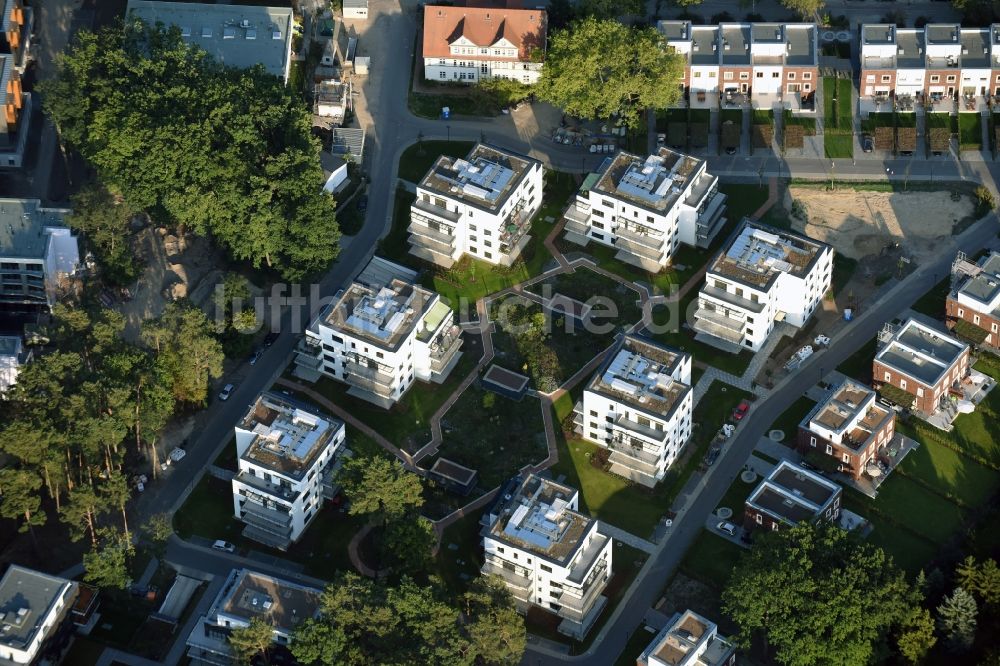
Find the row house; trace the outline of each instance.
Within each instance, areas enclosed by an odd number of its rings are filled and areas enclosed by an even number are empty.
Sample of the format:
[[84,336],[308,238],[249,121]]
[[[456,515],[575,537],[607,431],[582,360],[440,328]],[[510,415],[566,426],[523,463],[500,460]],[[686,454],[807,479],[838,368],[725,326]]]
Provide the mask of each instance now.
[[80,594],[81,583],[11,564],[0,580],[0,607],[3,613],[3,628],[0,632],[0,665],[58,664],[74,636],[76,619],[81,619],[80,624],[86,624],[83,618],[75,618],[73,612]]
[[637,659],[636,666],[734,666],[736,662],[736,646],[730,641],[719,635],[717,624],[689,609],[681,613],[675,613],[673,617],[659,632]]
[[575,422],[584,439],[608,449],[611,472],[651,488],[662,479],[683,449],[691,434],[693,399],[691,384],[692,355],[675,351],[638,336],[627,335],[589,382],[576,409]]
[[937,329],[911,318],[897,329],[888,323],[879,336],[879,350],[873,362],[873,381],[875,386],[884,395],[886,386],[891,386],[913,397],[912,408],[925,414],[935,414],[951,396],[964,397],[959,385],[971,369],[969,358],[971,349],[968,345]]
[[33,8],[25,6],[23,0],[0,0],[0,53],[12,55],[15,67],[22,72],[27,64],[31,38],[33,30]]
[[422,53],[424,68],[424,76],[427,81],[472,84],[492,78],[503,78],[527,84],[536,83],[541,75],[546,44],[546,11],[537,9],[504,8],[461,6],[425,6],[424,11]]
[[522,478],[514,479],[502,489],[495,504],[484,515],[482,532],[485,560],[481,570],[484,575],[497,575],[505,582],[522,613],[534,606],[560,617],[559,632],[580,640],[586,635],[607,603],[607,597],[602,594],[612,575],[612,539],[599,531],[599,522],[579,512],[577,489],[528,473]]
[[565,234],[567,240],[583,245],[593,241],[617,249],[616,258],[655,273],[669,265],[680,243],[706,249],[725,224],[725,195],[718,191],[718,178],[707,172],[705,160],[660,147],[657,153],[644,158],[624,152],[606,159],[597,172],[589,175],[565,213]]
[[70,210],[43,207],[37,199],[0,199],[0,310],[24,312],[46,312],[70,286],[69,282],[76,275],[80,265],[78,241],[65,222]]
[[345,425],[338,420],[319,414],[287,397],[265,392],[258,398],[235,428],[238,471],[231,481],[235,517],[245,524],[243,536],[283,551],[299,539],[318,513],[325,499],[332,499],[336,489],[333,479],[344,453]]
[[315,377],[322,375],[349,385],[348,394],[388,409],[399,401],[417,380],[440,383],[445,380],[461,356],[461,330],[455,323],[453,310],[443,302],[438,294],[417,284],[412,273],[385,260],[377,261],[389,267],[383,280],[356,280],[337,295],[332,303],[323,309],[307,330],[297,350],[296,363],[306,376]]
[[841,487],[822,476],[787,460],[781,460],[760,483],[747,499],[745,504],[744,529],[750,531],[760,528],[771,530],[794,526],[804,521],[815,521],[820,520],[835,521],[839,518],[842,492]]
[[237,655],[228,641],[234,630],[248,627],[255,620],[263,621],[272,631],[271,645],[266,648],[269,663],[296,664],[288,647],[296,628],[320,614],[322,590],[247,569],[234,569],[227,576],[219,592],[205,614],[199,617],[186,640],[186,656],[194,666],[221,666],[236,663]]
[[778,320],[799,328],[806,323],[831,285],[834,250],[830,245],[784,230],[780,230],[745,219],[730,243],[708,266],[704,285],[699,292],[693,328],[697,331],[743,349],[760,351]]
[[[928,24],[921,28],[900,28],[890,24],[866,24],[861,27],[860,52],[860,88],[862,109],[878,110],[878,104],[890,98],[902,99],[911,98],[922,101],[935,111],[955,111],[954,100],[961,99],[959,111],[983,111],[990,96],[1000,94],[1000,26],[969,28],[956,24]],[[876,105],[875,109],[868,107],[873,101]]]
[[810,23],[728,23],[699,26],[683,20],[659,21],[658,27],[667,45],[685,58],[686,64],[682,85],[685,98],[692,108],[712,108],[720,106],[740,106],[749,102],[755,107],[770,109],[777,102],[792,110],[815,111],[815,94],[819,87],[817,25]]
[[959,336],[976,344],[982,344],[995,350],[1000,349],[1000,252],[992,251],[974,264],[966,261],[956,262],[966,265],[965,270],[958,274],[958,279],[953,281],[953,287],[946,299],[946,324]]
[[465,159],[441,156],[423,178],[416,188],[416,197],[410,209],[409,239],[410,254],[445,268],[450,267],[464,255],[493,264],[510,266],[532,238],[529,233],[533,216],[541,206],[543,194],[543,169],[540,161],[481,143],[474,146]]
[[827,399],[816,406],[799,425],[797,440],[798,448],[804,452],[818,452],[829,456],[834,460],[839,471],[850,475],[857,480],[870,471],[876,476],[883,474],[878,468],[878,461],[884,450],[892,441],[895,433],[895,412],[879,403],[875,391],[851,379],[846,379],[840,386],[833,390]]

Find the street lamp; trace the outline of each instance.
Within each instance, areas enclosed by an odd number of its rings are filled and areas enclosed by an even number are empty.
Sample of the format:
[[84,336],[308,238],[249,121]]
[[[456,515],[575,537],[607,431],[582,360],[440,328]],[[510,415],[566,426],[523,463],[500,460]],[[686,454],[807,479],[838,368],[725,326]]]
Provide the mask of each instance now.
[[834,172],[835,168],[835,164],[833,160],[831,160],[830,173],[831,182],[830,183],[830,189],[833,190],[834,188],[834,180],[835,174]]

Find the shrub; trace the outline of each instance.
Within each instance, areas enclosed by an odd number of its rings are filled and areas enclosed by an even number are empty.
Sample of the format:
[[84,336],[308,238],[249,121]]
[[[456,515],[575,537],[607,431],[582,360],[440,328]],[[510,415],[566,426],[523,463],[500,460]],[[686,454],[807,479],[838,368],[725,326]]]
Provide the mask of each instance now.
[[976,208],[977,216],[980,217],[988,213],[996,208],[996,201],[991,191],[986,186],[978,186],[975,191],[976,202],[977,202]]
[[790,213],[792,217],[798,219],[804,223],[808,223],[808,215],[806,207],[801,201],[796,199],[792,201],[791,209]]

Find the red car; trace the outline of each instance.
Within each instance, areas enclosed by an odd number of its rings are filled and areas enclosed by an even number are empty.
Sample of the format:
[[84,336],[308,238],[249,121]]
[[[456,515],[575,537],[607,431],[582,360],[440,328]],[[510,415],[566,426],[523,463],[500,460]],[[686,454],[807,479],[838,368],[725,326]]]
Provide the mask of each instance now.
[[743,419],[746,415],[750,409],[750,405],[748,401],[743,400],[733,412],[733,416],[734,420],[739,421]]

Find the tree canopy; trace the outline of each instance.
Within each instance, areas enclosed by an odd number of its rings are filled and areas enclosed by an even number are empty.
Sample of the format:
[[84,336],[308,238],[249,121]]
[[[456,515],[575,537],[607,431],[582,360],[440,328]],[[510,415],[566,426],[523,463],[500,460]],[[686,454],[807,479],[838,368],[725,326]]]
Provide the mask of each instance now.
[[369,515],[384,524],[391,520],[403,517],[423,504],[421,477],[407,471],[399,461],[381,456],[373,457],[355,457],[343,465],[340,478],[345,494],[351,501],[350,511],[351,515]]
[[523,620],[513,609],[513,601],[503,584],[481,579],[455,605],[435,594],[437,586],[422,586],[405,577],[396,586],[363,578],[352,572],[338,574],[323,593],[319,616],[302,623],[293,634],[289,650],[303,664],[445,664],[457,666],[477,664],[518,664],[523,654],[526,638]]
[[92,32],[80,31],[69,50],[59,59],[57,76],[40,85],[45,111],[58,127],[62,140],[81,153],[96,169],[102,181],[121,194],[127,210],[151,212],[156,219],[214,237],[236,259],[274,268],[288,281],[322,270],[337,256],[339,235],[332,198],[323,191],[318,142],[311,135],[311,116],[296,95],[278,78],[258,67],[247,69],[223,67],[197,46],[185,44],[178,28],[151,28],[137,21]]
[[737,640],[747,647],[754,635],[762,635],[778,663],[800,666],[868,663],[874,653],[874,647],[891,629],[901,626],[918,599],[902,574],[879,548],[861,542],[835,526],[825,523],[815,526],[808,524],[764,535],[735,569],[723,594],[723,607],[741,629]]
[[647,108],[668,108],[679,99],[684,64],[681,56],[668,49],[661,34],[654,27],[628,27],[615,20],[589,17],[551,35],[544,69],[538,85],[538,96],[574,115],[591,119],[607,119],[616,115],[627,125],[635,128]]
[[802,18],[816,18],[825,4],[825,0],[780,0],[780,3],[786,8],[795,12]]

